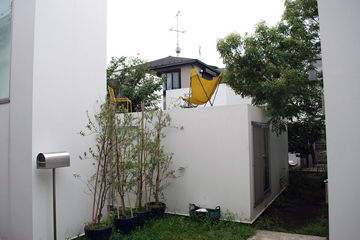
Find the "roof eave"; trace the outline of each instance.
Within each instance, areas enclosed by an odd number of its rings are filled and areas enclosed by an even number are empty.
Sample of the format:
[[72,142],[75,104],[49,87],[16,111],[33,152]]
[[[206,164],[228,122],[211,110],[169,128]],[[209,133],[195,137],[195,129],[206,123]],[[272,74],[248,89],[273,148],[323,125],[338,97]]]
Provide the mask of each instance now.
[[198,63],[198,64],[203,66],[219,74],[222,72],[212,66],[208,65],[197,59],[194,59],[190,61],[176,62],[168,64],[164,64],[155,66],[150,66],[149,68],[150,70],[154,70],[164,68],[177,66],[182,65],[190,64],[194,63]]

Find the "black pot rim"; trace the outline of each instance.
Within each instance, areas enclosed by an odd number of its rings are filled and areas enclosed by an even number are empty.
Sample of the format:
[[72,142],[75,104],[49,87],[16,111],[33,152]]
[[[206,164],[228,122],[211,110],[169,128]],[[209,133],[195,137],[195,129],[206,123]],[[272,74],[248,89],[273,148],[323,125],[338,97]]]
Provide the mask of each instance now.
[[106,230],[110,228],[112,228],[112,224],[110,224],[110,226],[105,228],[99,229],[92,229],[86,227],[88,226],[86,226],[83,228],[91,231],[99,231]]
[[[132,217],[126,218],[118,218],[115,216],[113,216],[115,220],[116,219],[124,220],[127,219],[131,219],[138,218],[139,215],[137,213],[133,213],[134,217],[130,218]],[[128,214],[127,215],[128,217]]]

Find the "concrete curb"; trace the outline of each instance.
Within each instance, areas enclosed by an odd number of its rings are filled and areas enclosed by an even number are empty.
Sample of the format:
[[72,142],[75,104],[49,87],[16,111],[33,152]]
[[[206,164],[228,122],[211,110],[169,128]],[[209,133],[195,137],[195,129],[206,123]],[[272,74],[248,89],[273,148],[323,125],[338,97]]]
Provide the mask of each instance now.
[[248,239],[249,240],[326,240],[326,237],[311,236],[307,235],[291,234],[287,233],[275,232],[268,231],[258,230],[256,235]]

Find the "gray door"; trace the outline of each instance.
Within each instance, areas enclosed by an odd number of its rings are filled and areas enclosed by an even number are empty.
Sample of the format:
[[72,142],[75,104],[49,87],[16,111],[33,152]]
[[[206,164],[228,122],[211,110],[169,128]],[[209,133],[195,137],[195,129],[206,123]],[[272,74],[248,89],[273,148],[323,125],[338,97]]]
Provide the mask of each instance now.
[[254,207],[258,205],[270,192],[270,180],[269,157],[268,146],[269,128],[264,124],[252,123],[253,133],[253,155],[254,157],[253,161],[254,173]]

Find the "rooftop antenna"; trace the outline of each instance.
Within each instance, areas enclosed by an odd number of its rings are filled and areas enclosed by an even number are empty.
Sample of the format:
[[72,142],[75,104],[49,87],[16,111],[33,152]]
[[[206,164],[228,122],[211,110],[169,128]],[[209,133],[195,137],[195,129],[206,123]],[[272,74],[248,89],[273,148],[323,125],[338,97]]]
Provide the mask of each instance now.
[[178,16],[180,12],[179,10],[175,17],[176,19],[177,17],[177,28],[175,31],[172,27],[170,30],[170,31],[174,31],[177,32],[177,46],[175,50],[177,54],[178,57],[180,52],[181,52],[181,48],[179,46],[179,32],[181,33],[185,33],[186,31],[187,30],[183,31],[179,31],[178,28]]
[[199,46],[199,60],[201,60],[201,46]]

